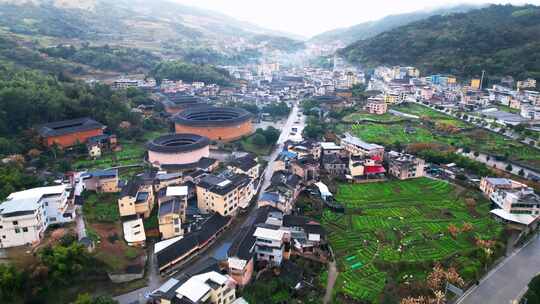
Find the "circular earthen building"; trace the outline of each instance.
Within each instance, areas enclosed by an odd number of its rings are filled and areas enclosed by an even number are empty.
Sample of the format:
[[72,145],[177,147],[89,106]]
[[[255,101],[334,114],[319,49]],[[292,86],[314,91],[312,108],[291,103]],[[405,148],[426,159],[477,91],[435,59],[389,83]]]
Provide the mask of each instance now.
[[245,110],[240,108],[203,106],[187,109],[180,113],[174,116],[175,133],[189,133],[196,134],[207,137],[211,140],[227,142],[239,139],[245,135],[249,135],[253,132],[252,119],[252,115]]
[[182,133],[184,134],[168,134],[155,139],[147,143],[148,156],[148,160],[153,166],[162,168],[168,166],[188,169],[196,166],[200,159],[204,157],[209,157],[209,146],[210,142],[208,138],[199,135]]

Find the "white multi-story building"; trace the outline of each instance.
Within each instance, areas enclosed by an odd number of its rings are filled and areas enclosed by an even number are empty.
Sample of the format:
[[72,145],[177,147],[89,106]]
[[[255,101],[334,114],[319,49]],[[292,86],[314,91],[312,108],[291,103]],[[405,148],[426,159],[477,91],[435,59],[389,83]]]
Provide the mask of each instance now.
[[56,186],[35,188],[10,194],[5,202],[0,205],[0,248],[12,247],[39,243],[47,227],[52,224],[59,224],[73,221],[75,218],[75,210],[71,204],[69,198],[70,190],[67,185],[60,185]]
[[491,201],[499,207],[490,212],[504,221],[528,226],[537,222],[540,217],[540,196],[537,195],[532,188],[522,188],[518,190],[498,190],[492,193],[490,196]]
[[510,213],[517,214],[527,214],[535,216],[540,216],[540,197],[533,192],[535,191],[531,188],[523,188],[519,190],[499,190],[494,192],[490,195],[490,199],[500,208]]
[[255,231],[253,235],[256,239],[255,244],[255,251],[257,260],[261,260],[266,261],[273,265],[280,265],[283,259],[284,252],[285,250],[286,232],[282,230],[278,229],[273,229],[258,227]]

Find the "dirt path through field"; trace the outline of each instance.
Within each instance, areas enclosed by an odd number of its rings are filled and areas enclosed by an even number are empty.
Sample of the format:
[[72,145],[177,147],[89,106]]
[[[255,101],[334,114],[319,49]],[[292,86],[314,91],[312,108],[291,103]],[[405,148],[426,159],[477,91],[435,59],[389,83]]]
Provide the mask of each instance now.
[[326,292],[324,297],[323,302],[325,304],[331,303],[332,298],[333,290],[338,274],[336,263],[335,261],[331,261],[329,264],[328,277],[327,281]]

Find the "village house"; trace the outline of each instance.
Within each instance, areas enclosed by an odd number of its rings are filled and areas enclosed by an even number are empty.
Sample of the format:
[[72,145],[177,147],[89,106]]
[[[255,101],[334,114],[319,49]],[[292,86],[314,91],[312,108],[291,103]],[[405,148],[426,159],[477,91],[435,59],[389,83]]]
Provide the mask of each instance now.
[[170,186],[166,188],[166,196],[168,199],[160,203],[159,202],[158,221],[160,234],[162,239],[167,239],[183,235],[182,223],[186,221],[186,215],[188,192],[188,186]]
[[5,248],[26,245],[35,245],[39,243],[43,237],[45,231],[49,225],[66,223],[74,221],[76,215],[74,207],[70,198],[71,189],[67,185],[63,185],[35,188],[13,193],[10,194],[5,201],[0,204],[0,248]]
[[406,154],[393,151],[387,153],[387,159],[388,163],[389,173],[395,177],[401,180],[420,177],[425,176],[425,162],[423,159],[415,157],[414,155]]
[[145,247],[146,237],[144,225],[142,218],[139,218],[132,216],[128,219],[123,221],[122,226],[123,224],[123,232],[125,240],[129,246],[140,247]]
[[351,156],[349,160],[349,173],[346,177],[349,181],[353,182],[357,182],[369,179],[379,179],[383,178],[386,171],[381,162],[381,160],[377,155],[368,158],[361,156]]
[[154,206],[154,202],[153,181],[141,177],[137,177],[129,182],[122,190],[118,202],[119,211],[121,217],[136,215],[141,217],[148,218]]
[[321,155],[321,147],[320,143],[312,140],[305,140],[301,142],[296,143],[289,141],[286,142],[285,145],[288,151],[295,153],[297,158],[301,158],[307,156],[311,156],[316,159],[320,159]]
[[266,188],[257,203],[259,207],[267,206],[271,206],[287,214],[291,212],[294,206],[294,203],[302,190],[301,181],[301,177],[285,170],[275,171],[274,172],[271,179],[270,187]]
[[228,165],[228,169],[233,172],[237,174],[244,174],[249,176],[254,179],[257,179],[259,176],[260,166],[255,156],[251,155],[247,155],[242,157],[236,158]]
[[334,142],[322,142],[320,143],[321,149],[321,156],[333,154],[336,155],[342,155],[344,154],[343,150],[344,151],[343,147],[340,146],[335,144]]
[[282,230],[278,226],[275,228],[271,228],[257,227],[253,235],[255,238],[255,252],[257,261],[265,261],[274,266],[279,266],[284,258],[285,250],[285,243],[290,241],[290,236],[287,232]]
[[295,159],[297,158],[297,154],[293,152],[287,151],[281,151],[279,155],[276,158],[274,162],[274,168],[273,166],[274,171],[287,170],[290,168],[290,162]]
[[307,185],[311,184],[315,182],[319,179],[319,175],[320,165],[318,161],[312,157],[308,156],[301,158],[297,159],[291,162],[291,167],[290,169],[293,174],[300,176],[303,183]]
[[232,304],[236,299],[236,285],[234,280],[227,275],[224,275],[214,270],[201,273],[192,276],[184,280],[179,280],[175,278],[170,279],[150,295],[156,304]]
[[186,262],[198,252],[214,242],[219,235],[230,225],[232,217],[224,217],[215,213],[206,218],[188,233],[183,236],[175,237],[155,244],[154,249],[155,256],[156,254],[158,266],[160,273],[168,271],[178,265],[181,265]]
[[84,144],[90,138],[102,135],[105,128],[105,126],[95,120],[88,118],[80,118],[78,119],[66,120],[44,124],[38,127],[37,131],[43,145],[49,147],[56,145],[61,148],[66,148],[71,147],[77,144]]
[[370,98],[369,98],[365,107],[365,108],[369,113],[374,114],[381,115],[386,113],[387,111],[388,105],[382,98],[372,97]]
[[203,213],[216,212],[224,216],[235,215],[239,208],[247,208],[255,193],[255,191],[252,178],[244,174],[227,174],[219,176],[209,174],[201,178],[196,185],[197,199],[197,203],[199,210]]
[[157,192],[168,187],[169,186],[180,185],[184,183],[184,176],[181,172],[167,173],[160,172],[155,175],[155,191]]
[[81,177],[84,183],[84,187],[86,190],[107,193],[112,193],[119,192],[119,186],[118,169],[112,169],[110,170],[98,170],[85,173],[82,174]]
[[344,133],[345,137],[341,138],[341,146],[348,152],[350,156],[360,156],[371,157],[376,156],[382,160],[384,155],[384,147],[379,145],[365,142],[349,133]]
[[244,229],[229,248],[227,261],[228,267],[228,274],[241,286],[247,285],[251,280],[256,263],[261,264],[269,264],[273,266],[280,266],[283,261],[290,259],[291,255],[307,256],[316,259],[325,260],[327,253],[325,249],[327,235],[320,224],[306,217],[301,216],[287,215],[272,207],[266,206],[256,210],[254,222],[250,229]]
[[480,189],[488,198],[493,193],[499,190],[514,190],[527,189],[528,187],[527,185],[510,179],[505,178],[487,177],[483,177],[480,182]]
[[103,134],[88,138],[86,144],[88,152],[90,157],[95,158],[100,157],[103,151],[111,151],[117,148],[117,139],[116,135]]
[[344,176],[348,171],[348,158],[343,158],[336,154],[324,154],[322,160],[322,167],[326,173],[335,176]]
[[505,222],[512,223],[528,227],[538,224],[538,220],[540,217],[540,196],[537,195],[532,188],[519,188],[521,189],[505,190],[497,190],[490,195],[490,200],[498,207],[489,212]]

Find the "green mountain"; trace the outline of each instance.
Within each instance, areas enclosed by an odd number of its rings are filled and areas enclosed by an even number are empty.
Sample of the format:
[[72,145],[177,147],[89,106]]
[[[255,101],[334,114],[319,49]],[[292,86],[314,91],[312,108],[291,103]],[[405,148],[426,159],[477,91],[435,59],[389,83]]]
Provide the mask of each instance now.
[[459,5],[457,6],[442,8],[427,11],[418,11],[410,13],[391,15],[385,17],[379,20],[361,23],[350,27],[336,29],[319,34],[311,38],[308,42],[319,44],[325,44],[329,43],[340,42],[347,45],[359,40],[367,39],[381,33],[410,23],[428,18],[435,15],[445,15],[454,13],[465,12],[479,8],[479,6],[469,5]]
[[436,16],[388,31],[371,38],[356,42],[339,51],[342,56],[354,63],[369,67],[380,65],[412,65],[420,68],[423,73],[449,73],[466,78],[479,75],[484,69],[489,77],[509,75],[520,78],[529,77],[540,78],[540,11],[540,7],[529,5],[523,6],[493,5],[485,8],[468,12],[443,16]]
[[[61,59],[70,63],[87,65],[91,68],[99,69],[103,67],[120,72],[130,72],[148,68],[145,63],[134,62],[140,59],[146,59],[151,63],[157,57],[165,59],[182,59],[197,63],[225,64],[250,61],[262,55],[255,51],[253,45],[265,43],[271,46],[282,41],[298,42],[287,34],[266,29],[215,12],[182,5],[164,0],[0,0],[0,36],[38,55],[44,53],[50,58]],[[60,45],[69,47],[52,49]],[[99,57],[93,61],[92,56]]]

